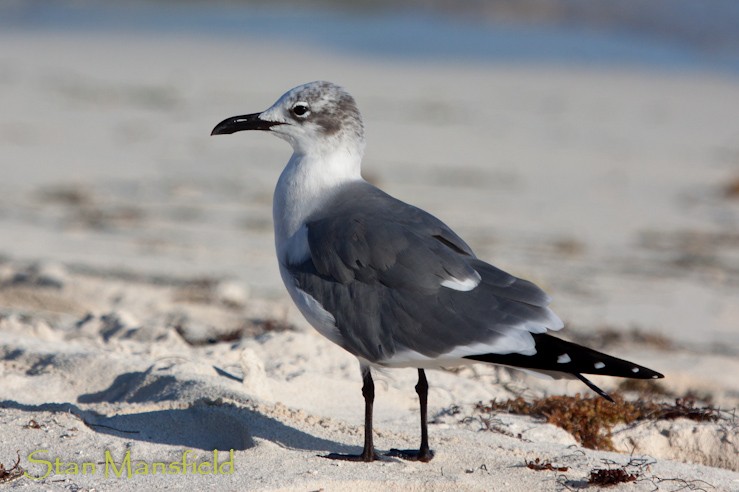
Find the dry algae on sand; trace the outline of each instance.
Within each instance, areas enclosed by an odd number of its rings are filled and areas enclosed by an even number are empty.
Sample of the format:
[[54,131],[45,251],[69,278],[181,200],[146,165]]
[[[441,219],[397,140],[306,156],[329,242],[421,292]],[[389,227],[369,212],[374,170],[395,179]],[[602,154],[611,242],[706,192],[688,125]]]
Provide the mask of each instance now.
[[544,417],[547,422],[567,430],[586,448],[611,451],[616,451],[612,439],[612,427],[618,423],[629,424],[641,420],[669,420],[679,418],[685,418],[702,422],[714,422],[723,418],[718,410],[710,406],[696,407],[696,401],[691,398],[677,398],[674,404],[660,403],[646,399],[627,401],[621,393],[613,393],[614,404],[598,396],[581,396],[579,393],[573,396],[554,396],[528,401],[521,397],[499,402],[493,400],[486,404],[478,403],[475,407],[476,411],[485,414],[502,411],[514,414]]

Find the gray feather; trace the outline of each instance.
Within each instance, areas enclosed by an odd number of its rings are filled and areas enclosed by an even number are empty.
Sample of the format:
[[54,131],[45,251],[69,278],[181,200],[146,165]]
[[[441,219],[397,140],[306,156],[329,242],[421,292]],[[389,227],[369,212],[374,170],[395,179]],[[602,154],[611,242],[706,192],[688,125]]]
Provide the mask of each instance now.
[[[321,206],[322,214],[307,220],[310,259],[287,267],[298,287],[316,299],[335,319],[345,349],[372,362],[380,363],[400,351],[412,350],[429,357],[435,357],[456,347],[478,343],[490,343],[526,325],[540,325],[543,332],[552,321],[548,296],[534,284],[513,276],[477,259],[468,245],[439,220],[423,211],[395,199],[368,184],[359,182],[345,187]],[[474,277],[476,271],[482,277],[479,285],[468,292],[442,287],[441,282],[452,277],[459,279]]]

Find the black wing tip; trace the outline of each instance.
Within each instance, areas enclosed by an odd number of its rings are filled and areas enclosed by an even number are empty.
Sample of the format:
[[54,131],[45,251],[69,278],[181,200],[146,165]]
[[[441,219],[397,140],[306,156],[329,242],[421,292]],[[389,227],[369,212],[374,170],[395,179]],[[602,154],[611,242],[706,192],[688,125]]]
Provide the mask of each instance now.
[[[590,355],[590,361],[584,364],[561,363],[532,356],[523,356],[519,354],[483,354],[463,357],[466,359],[527,369],[560,372],[573,375],[597,394],[610,402],[615,403],[614,399],[584,376],[583,373],[604,376],[646,380],[664,379],[664,375],[648,368],[620,359],[593,351],[585,347],[581,347],[586,355]],[[573,348],[580,347],[565,341],[567,350],[574,354]],[[559,349],[553,354],[560,353]],[[607,360],[607,364],[600,360]]]
[[[576,373],[636,379],[664,379],[664,375],[658,372],[630,361],[597,351],[585,346],[563,340],[548,334],[533,334],[536,342],[537,355],[540,359],[539,364],[546,365],[545,369],[566,372],[573,374]],[[566,357],[566,362],[560,359]]]
[[[646,380],[659,379],[663,379],[665,378],[664,374],[658,372],[648,368],[634,364],[631,364],[632,366],[629,371],[627,371],[622,374],[609,374],[612,376],[617,377],[621,377],[625,378]],[[599,374],[595,372],[591,374]]]
[[[570,374],[585,374],[643,380],[664,379],[665,375],[640,365],[568,343],[567,346],[544,355],[525,356],[520,354],[484,354],[465,356],[465,359],[526,369],[559,372]],[[569,360],[565,362],[558,359],[566,356]],[[578,349],[584,349],[580,353]]]
[[592,390],[605,399],[610,402],[616,404],[615,400],[606,392],[597,386],[588,379],[581,374],[577,373],[572,374],[585,384]]

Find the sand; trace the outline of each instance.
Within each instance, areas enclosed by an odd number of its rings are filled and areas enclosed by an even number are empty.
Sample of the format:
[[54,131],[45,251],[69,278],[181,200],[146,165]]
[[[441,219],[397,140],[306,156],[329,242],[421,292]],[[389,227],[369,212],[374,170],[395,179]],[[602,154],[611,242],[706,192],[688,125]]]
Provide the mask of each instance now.
[[[640,479],[614,490],[739,490],[738,424],[731,414],[739,402],[739,202],[725,191],[739,173],[739,79],[710,72],[652,70],[642,67],[585,67],[354,58],[313,47],[274,43],[256,46],[243,39],[7,30],[0,33],[0,147],[2,151],[0,192],[0,461],[8,470],[19,455],[22,468],[39,477],[57,456],[61,464],[40,481],[25,477],[9,482],[10,487],[36,489],[224,488],[231,490],[556,490],[584,488],[593,468],[624,467]],[[290,150],[285,143],[261,134],[209,138],[211,127],[226,116],[265,109],[287,88],[318,78],[342,83],[355,95],[367,123],[366,177],[395,195],[435,213],[469,241],[480,257],[543,286],[554,298],[554,308],[567,323],[565,334],[601,343],[606,332],[621,336],[604,349],[665,373],[664,388],[678,395],[692,390],[726,411],[720,422],[656,421],[615,430],[616,453],[583,449],[566,431],[533,418],[501,414],[486,417],[473,410],[477,401],[588,392],[578,381],[547,381],[486,366],[430,372],[430,435],[436,458],[428,465],[387,458],[373,464],[332,462],[319,456],[328,452],[357,452],[362,439],[362,401],[356,360],[312,330],[291,305],[277,274],[271,227],[271,191]],[[379,451],[418,446],[418,419],[413,369],[378,373],[375,440]],[[221,473],[152,473],[153,462],[211,462],[216,448]],[[105,476],[106,450],[119,468],[128,451],[135,477]],[[524,465],[536,457],[568,471],[534,471]],[[603,388],[614,390],[619,380],[593,378]]]

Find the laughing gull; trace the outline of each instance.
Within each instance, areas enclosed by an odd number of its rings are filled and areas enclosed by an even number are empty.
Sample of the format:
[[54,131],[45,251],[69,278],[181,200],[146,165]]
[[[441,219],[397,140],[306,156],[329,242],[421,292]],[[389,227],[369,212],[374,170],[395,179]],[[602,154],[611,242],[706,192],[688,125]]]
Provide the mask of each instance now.
[[551,376],[577,378],[606,399],[614,401],[581,374],[593,374],[642,379],[663,378],[661,373],[555,337],[546,332],[560,330],[564,324],[548,306],[551,298],[532,283],[509,274],[477,258],[469,246],[443,222],[428,213],[389,195],[362,179],[360,167],[365,143],[363,125],[355,100],[342,88],[329,82],[319,81],[295,87],[264,112],[226,118],[213,129],[212,135],[249,130],[268,131],[289,142],[294,152],[279,178],[274,194],[273,209],[276,248],[281,276],[293,301],[314,328],[359,359],[365,404],[365,443],[361,455],[329,454],[328,458],[355,461],[372,461],[378,458],[373,447],[372,420],[374,389],[371,368],[417,368],[421,421],[421,442],[419,450],[391,450],[389,455],[426,462],[434,457],[427,440],[427,380],[423,369],[452,366],[476,361],[519,368]]

